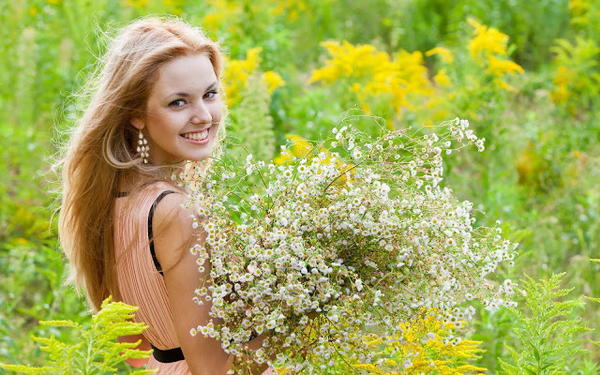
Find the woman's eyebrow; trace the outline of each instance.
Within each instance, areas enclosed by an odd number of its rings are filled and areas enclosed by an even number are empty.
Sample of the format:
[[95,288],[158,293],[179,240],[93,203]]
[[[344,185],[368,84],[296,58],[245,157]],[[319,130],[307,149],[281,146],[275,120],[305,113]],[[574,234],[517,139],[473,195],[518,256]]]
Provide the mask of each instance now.
[[[192,95],[186,92],[177,92],[167,96],[167,98],[173,96],[177,96],[186,97],[186,98],[191,96]],[[217,83],[216,81],[211,84],[204,90],[205,92],[216,89],[218,85],[218,81]]]
[[168,96],[176,96],[189,97],[190,95],[189,93],[183,92],[179,92],[175,93]]
[[216,89],[216,88],[218,84],[218,82],[214,81],[216,82],[214,82],[209,86],[208,87],[205,91],[209,91],[215,89]]

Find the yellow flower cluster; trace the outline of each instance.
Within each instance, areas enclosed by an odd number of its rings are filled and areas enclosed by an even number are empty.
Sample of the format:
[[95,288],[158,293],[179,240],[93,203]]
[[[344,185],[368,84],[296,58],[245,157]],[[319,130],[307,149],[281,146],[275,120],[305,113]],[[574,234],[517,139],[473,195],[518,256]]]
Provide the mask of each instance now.
[[341,79],[348,81],[352,91],[357,94],[361,107],[369,113],[368,102],[372,97],[388,96],[390,104],[398,116],[404,107],[412,108],[413,96],[430,95],[432,91],[432,86],[427,76],[427,70],[424,65],[422,53],[417,51],[412,53],[402,50],[390,57],[387,53],[378,51],[373,45],[359,45],[355,46],[347,42],[328,41],[321,44],[327,49],[331,58],[327,60],[324,67],[314,70],[308,83],[320,81],[329,84]]
[[[225,80],[226,104],[231,107],[239,103],[242,99],[243,94],[249,75],[258,74],[261,60],[260,55],[262,47],[248,49],[245,60],[237,60],[227,61],[225,73]],[[269,71],[262,74],[262,79],[267,88],[267,92],[270,94],[277,88],[284,85],[285,82],[279,74],[273,71]]]
[[494,28],[488,27],[479,23],[470,17],[467,22],[474,27],[474,37],[469,41],[468,48],[473,59],[482,65],[484,65],[489,57],[490,56],[495,53],[502,55],[506,55],[506,48],[509,37],[503,33]]
[[522,67],[512,61],[508,60],[501,60],[492,55],[489,56],[488,65],[486,71],[492,75],[499,77],[505,74],[523,73],[524,71]]
[[285,82],[281,76],[277,73],[273,71],[268,71],[264,73],[263,77],[267,85],[267,90],[269,94],[272,94],[275,89],[284,85],[285,85]]
[[472,58],[481,66],[485,68],[486,73],[494,77],[494,82],[502,89],[515,91],[516,89],[500,78],[507,74],[524,73],[524,69],[513,61],[500,59],[496,55],[506,56],[509,37],[505,34],[494,28],[483,25],[469,17],[468,22],[474,29],[473,33],[474,37],[469,41],[468,48]]
[[202,26],[206,29],[214,32],[221,29],[222,25],[226,25],[226,31],[231,32],[236,32],[235,23],[230,22],[233,20],[239,19],[240,14],[244,10],[235,2],[228,0],[206,0],[206,5],[211,9],[210,13],[203,18],[202,22]]
[[562,106],[567,109],[572,116],[576,115],[579,111],[600,96],[600,67],[598,63],[600,56],[600,46],[594,38],[586,38],[578,36],[574,42],[559,39],[555,43],[557,44],[551,49],[555,53],[554,62],[555,69],[553,80],[555,86],[551,93],[553,102]]
[[[452,374],[457,375],[472,372],[485,372],[484,368],[471,365],[466,363],[468,359],[480,358],[478,354],[484,351],[478,347],[483,342],[468,340],[461,340],[452,336],[452,332],[455,327],[454,323],[441,321],[436,311],[430,310],[425,316],[421,316],[402,325],[405,340],[401,341],[396,338],[382,338],[374,335],[373,340],[367,343],[377,354],[378,359],[368,363],[355,363],[353,367],[377,374],[390,374],[394,373],[413,374]],[[398,368],[403,368],[405,372],[398,372]],[[391,367],[395,372],[388,372]],[[387,342],[393,342],[390,344],[383,344]]]
[[[506,57],[509,37],[496,29],[483,25],[472,19],[467,20],[474,28],[473,35],[464,51],[456,51],[467,56],[466,64],[456,65],[454,53],[447,48],[438,46],[422,54],[418,51],[410,53],[402,50],[391,56],[372,45],[353,45],[347,42],[328,41],[322,43],[328,52],[329,58],[323,66],[313,71],[308,83],[321,82],[327,85],[334,85],[344,91],[345,106],[357,104],[368,114],[374,112],[383,117],[390,128],[394,129],[393,120],[399,119],[408,110],[414,115],[415,122],[422,122],[424,118],[440,121],[455,115],[455,108],[451,102],[456,98],[466,98],[483,89],[490,80],[495,87],[502,90],[517,90],[505,81],[506,76],[524,72],[522,67]],[[429,74],[423,60],[424,56],[438,58],[440,64],[437,72]],[[466,112],[475,119],[479,103],[475,99]]]
[[572,70],[565,66],[559,66],[553,78],[553,82],[556,87],[551,93],[551,97],[554,103],[558,104],[567,102],[570,96],[570,91],[568,86],[575,77],[575,75]]
[[[312,9],[311,5],[308,1],[304,0],[268,0],[267,3],[274,3],[275,6],[272,11],[271,11],[273,15],[278,16],[283,14],[287,14],[287,17],[290,22],[296,22],[300,14],[306,13]],[[326,2],[332,2],[337,0],[323,0]]]
[[295,22],[301,12],[306,12],[309,8],[308,4],[303,0],[275,0],[276,6],[271,13],[274,15],[280,15],[286,13],[290,22]]
[[425,55],[428,56],[438,55],[444,63],[448,64],[452,64],[454,60],[454,56],[453,55],[449,50],[449,49],[442,47],[436,47],[426,52]]
[[290,134],[286,134],[286,138],[291,142],[292,146],[284,153],[282,153],[274,159],[274,164],[281,165],[290,160],[294,157],[304,157],[312,150],[313,146],[311,143],[304,138],[298,135]]

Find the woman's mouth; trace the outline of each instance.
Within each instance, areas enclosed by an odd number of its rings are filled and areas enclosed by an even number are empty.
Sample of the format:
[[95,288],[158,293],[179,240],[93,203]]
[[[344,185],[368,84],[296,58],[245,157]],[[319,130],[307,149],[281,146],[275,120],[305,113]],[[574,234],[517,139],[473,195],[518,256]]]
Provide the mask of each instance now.
[[188,140],[192,141],[195,143],[202,143],[202,141],[204,141],[208,139],[210,127],[206,129],[201,131],[196,132],[192,132],[181,134],[181,136]]

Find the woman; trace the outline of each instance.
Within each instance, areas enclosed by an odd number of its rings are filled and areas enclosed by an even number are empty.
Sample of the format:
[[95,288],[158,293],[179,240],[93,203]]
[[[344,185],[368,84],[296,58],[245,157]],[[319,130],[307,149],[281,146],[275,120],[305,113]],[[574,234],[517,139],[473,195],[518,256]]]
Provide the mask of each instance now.
[[[128,304],[139,306],[135,319],[150,326],[143,334],[141,348],[152,347],[154,352],[147,365],[147,369],[159,369],[158,374],[226,374],[234,359],[223,351],[219,340],[190,335],[190,328],[208,324],[210,303],[199,306],[191,300],[201,280],[208,277],[209,269],[201,275],[189,247],[203,242],[202,232],[192,227],[191,213],[181,207],[186,195],[168,177],[181,172],[189,163],[207,159],[218,147],[219,133],[222,128],[222,102],[220,94],[222,59],[218,46],[206,38],[200,30],[175,19],[165,20],[150,18],[133,22],[116,37],[93,81],[96,86],[90,102],[72,135],[63,162],[63,203],[59,219],[60,241],[72,265],[72,279],[85,290],[93,310],[98,310],[102,301],[110,295]],[[266,371],[266,365],[250,364],[252,374]],[[248,346],[258,348],[261,344],[261,337],[249,341]]]

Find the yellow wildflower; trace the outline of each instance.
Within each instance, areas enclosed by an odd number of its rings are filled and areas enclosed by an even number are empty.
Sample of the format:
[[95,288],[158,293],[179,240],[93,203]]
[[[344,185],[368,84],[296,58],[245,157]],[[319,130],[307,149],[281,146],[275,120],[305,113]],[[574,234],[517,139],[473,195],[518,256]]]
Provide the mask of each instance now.
[[269,71],[264,73],[263,78],[267,85],[267,90],[269,94],[270,95],[275,89],[284,85],[285,85],[285,82],[281,76],[277,73],[273,71]]
[[318,81],[322,81],[326,83],[332,83],[340,78],[349,77],[367,77],[372,75],[383,67],[390,63],[388,54],[382,52],[378,52],[373,45],[361,45],[355,46],[345,41],[341,43],[334,41],[329,41],[321,43],[328,51],[332,58],[326,62],[324,67],[314,71],[309,81],[311,83]]
[[292,370],[284,366],[280,366],[275,368],[277,372],[276,373],[281,375],[285,375],[292,374]]
[[297,19],[299,14],[298,11],[299,10],[293,9],[289,11],[288,17],[290,22],[295,22]]
[[567,86],[565,85],[558,85],[551,93],[551,98],[554,103],[558,104],[567,102],[571,94]]
[[379,374],[383,374],[385,373],[372,364],[353,364],[352,367],[359,369],[363,369],[368,371],[371,373]]
[[281,165],[288,161],[292,160],[292,157],[288,154],[280,154],[273,159],[273,162],[277,165]]
[[[399,326],[404,333],[402,342],[398,337],[386,337],[379,341],[370,337],[365,344],[369,346],[374,356],[369,364],[356,363],[356,358],[352,360],[352,367],[365,370],[370,373],[379,374],[383,373],[390,374],[389,370],[396,370],[399,365],[403,366],[405,374],[461,374],[485,371],[485,369],[468,364],[467,359],[479,358],[478,354],[483,351],[478,347],[483,342],[468,340],[460,340],[453,338],[455,326],[440,319],[438,312],[432,309],[415,319],[409,320]],[[382,344],[386,341],[390,344]]]
[[428,77],[427,69],[424,65],[422,52],[417,51],[410,53],[403,50],[395,54],[392,71],[383,73],[391,76],[387,79],[388,89],[392,95],[392,106],[398,110],[404,107],[412,108],[408,98],[410,96],[414,96],[415,94],[427,96],[431,95],[431,83]]
[[291,134],[286,134],[286,138],[292,141],[293,145],[290,151],[291,151],[292,155],[299,157],[304,157],[311,151],[313,147],[311,143],[304,138],[300,136]]
[[225,86],[227,105],[232,106],[238,103],[241,99],[241,94],[248,78],[254,71],[258,69],[261,60],[259,55],[263,48],[258,48],[252,48],[247,51],[246,58],[245,60],[235,60],[228,62],[225,72],[225,81],[228,84]]
[[574,76],[574,74],[572,70],[565,66],[559,66],[557,69],[556,74],[553,78],[553,82],[557,85],[568,85],[573,80]]
[[[311,8],[308,2],[304,0],[270,0],[276,3],[276,7],[271,10],[271,14],[276,16],[284,14],[287,14],[288,19],[290,22],[294,22],[298,20],[299,15],[303,13],[307,13]],[[325,2],[331,2],[337,0],[325,0]]]
[[[412,53],[402,50],[391,56],[384,52],[378,51],[373,45],[353,45],[347,42],[330,41],[321,43],[329,53],[330,57],[322,68],[314,70],[309,83],[320,81],[326,84],[342,81],[345,89],[349,87],[351,92],[358,94],[358,104],[365,112],[370,113],[370,108],[374,103],[379,109],[382,104],[386,107],[392,109],[394,114],[399,118],[404,108],[411,108],[413,103],[420,100],[422,96],[428,96],[432,94],[432,85],[428,77],[427,69],[424,64],[422,52],[417,51]],[[393,122],[388,120],[387,124],[393,131]]]
[[291,141],[292,147],[286,150],[286,152],[281,154],[274,159],[274,164],[280,165],[290,160],[294,157],[304,157],[311,151],[313,147],[311,143],[304,138],[300,136],[292,134],[286,134],[286,138]]
[[373,347],[380,345],[382,345],[382,342],[380,337],[376,337],[375,339],[370,341],[366,342],[367,345]]
[[451,86],[452,84],[450,79],[446,73],[446,69],[441,69],[433,78],[435,83],[439,86],[446,87]]
[[483,65],[484,59],[495,53],[502,55],[506,55],[506,45],[509,39],[508,35],[502,33],[496,29],[480,24],[470,17],[468,21],[470,25],[474,27],[474,37],[469,41],[468,48],[473,59]]
[[511,61],[507,60],[501,60],[492,55],[489,56],[488,65],[486,71],[491,74],[495,76],[500,77],[505,74],[522,73],[524,72],[523,68],[519,65]]
[[553,78],[553,83],[557,86],[551,93],[551,98],[554,103],[558,104],[567,102],[571,94],[569,87],[570,83],[571,85],[575,79],[575,75],[573,71],[567,67],[562,65],[557,68],[555,76]]
[[21,237],[16,239],[15,240],[14,238],[13,243],[20,246],[24,246],[28,244],[30,242],[26,239]]
[[363,102],[360,107],[362,111],[364,111],[365,114],[370,115],[372,114],[372,112],[371,108],[369,104],[365,102]]
[[514,92],[519,91],[515,87],[500,79],[496,79],[495,81],[501,89],[507,90],[508,91],[512,91]]
[[449,49],[442,47],[436,47],[426,52],[425,55],[428,56],[439,55],[442,61],[443,62],[447,64],[452,64],[454,59],[453,55],[449,50]]

